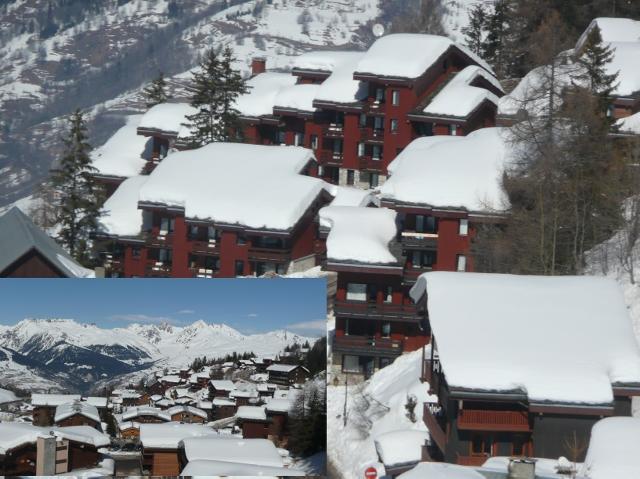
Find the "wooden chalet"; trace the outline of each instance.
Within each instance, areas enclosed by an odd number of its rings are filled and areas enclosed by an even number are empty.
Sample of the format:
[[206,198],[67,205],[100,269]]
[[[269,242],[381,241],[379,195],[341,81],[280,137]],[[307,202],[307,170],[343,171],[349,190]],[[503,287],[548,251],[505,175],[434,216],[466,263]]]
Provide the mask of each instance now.
[[169,408],[165,412],[170,415],[171,421],[186,423],[205,423],[208,419],[208,414],[201,409],[190,406],[180,405]]
[[98,409],[94,406],[86,402],[76,401],[75,402],[62,404],[55,408],[54,424],[59,427],[70,426],[88,426],[102,432],[101,418]]
[[36,426],[50,426],[54,425],[56,408],[61,405],[66,404],[73,403],[81,400],[81,395],[47,394],[36,394],[31,395],[32,415],[32,424]]
[[301,365],[279,364],[273,364],[266,369],[269,375],[269,382],[277,385],[288,386],[305,383],[310,378],[310,373],[308,369]]
[[228,380],[209,380],[209,399],[218,398],[228,398],[231,392],[237,388],[232,381]]
[[212,419],[217,420],[224,419],[232,417],[236,414],[238,407],[235,400],[227,398],[221,397],[212,399]]
[[239,406],[235,415],[236,419],[236,423],[242,431],[242,437],[246,439],[268,439],[270,434],[272,421],[267,416],[265,406],[246,406]]

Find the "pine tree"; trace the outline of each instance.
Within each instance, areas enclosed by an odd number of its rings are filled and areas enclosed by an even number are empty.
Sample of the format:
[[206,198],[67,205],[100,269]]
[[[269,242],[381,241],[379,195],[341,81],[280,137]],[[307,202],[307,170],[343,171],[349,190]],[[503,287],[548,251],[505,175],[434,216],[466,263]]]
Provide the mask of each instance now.
[[487,32],[486,38],[482,43],[482,57],[490,63],[499,78],[504,78],[507,70],[505,55],[506,35],[506,28],[510,7],[508,0],[498,0],[494,5],[493,10],[485,18],[485,23]]
[[608,75],[606,65],[612,61],[614,55],[614,51],[609,45],[604,45],[600,30],[597,25],[589,32],[584,44],[581,55],[577,62],[585,69],[582,80],[586,82],[590,91],[599,98],[599,106],[602,112],[606,111],[610,102],[609,97],[616,86],[616,81],[619,73],[609,74]]
[[232,68],[233,57],[231,48],[225,47],[221,59],[214,49],[207,50],[204,60],[200,64],[201,71],[194,72],[192,80],[193,84],[189,89],[192,95],[191,104],[198,112],[187,116],[188,123],[184,124],[189,128],[191,134],[189,140],[190,146],[197,147],[217,141],[229,141],[238,138],[239,129],[238,113],[234,106],[237,98],[248,91],[244,80],[239,73]]
[[475,54],[480,55],[483,53],[483,38],[487,20],[485,11],[482,4],[476,4],[469,13],[469,24],[461,30],[465,38],[465,42],[468,48]]
[[92,175],[97,170],[92,166],[89,154],[91,147],[87,141],[86,126],[83,114],[80,110],[76,110],[69,119],[70,130],[67,138],[63,139],[65,149],[61,159],[59,167],[52,176],[52,182],[57,197],[58,219],[60,230],[58,237],[60,243],[67,248],[70,254],[82,264],[88,265],[89,261],[88,241],[90,232],[95,230],[100,213],[100,207],[102,196],[101,190]]
[[170,97],[166,90],[167,86],[166,80],[164,79],[164,75],[161,71],[158,77],[152,81],[150,85],[143,90],[145,96],[147,108],[150,108],[158,104],[165,103]]

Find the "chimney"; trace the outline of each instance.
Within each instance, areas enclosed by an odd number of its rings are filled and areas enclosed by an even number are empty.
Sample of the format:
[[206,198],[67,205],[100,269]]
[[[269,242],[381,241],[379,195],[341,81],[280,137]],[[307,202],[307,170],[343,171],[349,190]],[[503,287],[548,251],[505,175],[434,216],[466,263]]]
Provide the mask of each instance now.
[[257,75],[266,71],[266,58],[264,57],[253,57],[252,60],[251,67],[252,73],[252,77],[256,76]]

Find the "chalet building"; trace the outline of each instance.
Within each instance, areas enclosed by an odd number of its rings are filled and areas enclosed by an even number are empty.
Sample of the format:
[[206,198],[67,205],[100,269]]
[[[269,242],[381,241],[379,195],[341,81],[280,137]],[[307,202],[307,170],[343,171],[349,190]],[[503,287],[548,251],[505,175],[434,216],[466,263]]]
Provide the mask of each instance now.
[[14,207],[0,217],[0,278],[26,278],[30,277],[49,278],[80,278],[96,276],[94,272],[81,266],[61,247],[43,231],[39,228],[17,207]]
[[272,398],[267,401],[265,408],[266,416],[270,421],[269,439],[278,447],[287,447],[289,432],[289,423],[288,419],[290,410],[292,405],[288,399],[274,399]]
[[[214,143],[196,150],[172,153],[149,176],[138,176],[127,179],[105,203],[101,229],[95,235],[101,240],[108,275],[130,277],[228,277],[293,272],[310,268],[316,265],[316,214],[331,198],[322,181],[303,175],[314,162],[312,152],[301,148]],[[240,177],[244,188],[236,187]]]
[[96,407],[86,402],[74,401],[76,402],[62,404],[56,407],[54,418],[54,424],[59,427],[70,426],[88,426],[102,432],[101,420],[100,415]]
[[166,410],[145,406],[135,407],[127,408],[122,414],[122,421],[133,421],[146,424],[149,423],[157,423],[170,422],[172,418],[171,414]]
[[268,439],[271,429],[271,419],[267,417],[265,406],[250,406],[246,405],[238,407],[235,417],[236,417],[236,423],[242,431],[242,437],[246,439]]
[[308,369],[300,365],[278,364],[273,364],[266,369],[269,375],[269,382],[277,385],[288,386],[305,383],[310,378],[310,373]]
[[228,398],[231,392],[237,388],[232,381],[228,380],[209,380],[209,396],[211,399],[216,398]]
[[198,424],[183,424],[172,422],[165,424],[141,424],[140,429],[140,442],[142,446],[142,465],[144,475],[159,476],[178,476],[182,469],[179,456],[180,444],[184,439],[192,437],[210,437],[218,434],[214,429]]
[[423,380],[434,400],[424,404],[423,418],[431,438],[423,449],[423,460],[438,460],[465,465],[481,465],[491,456],[523,456],[544,458],[573,457],[581,463],[592,426],[601,418],[612,416],[631,416],[631,398],[640,395],[640,354],[621,292],[613,280],[594,277],[546,277],[467,273],[433,272],[422,275],[410,293],[422,314],[429,319],[432,330],[432,343],[424,349]]
[[55,421],[56,408],[61,405],[77,402],[81,400],[81,395],[47,394],[32,394],[31,398],[32,414],[32,424],[36,426],[53,426]]
[[206,412],[198,408],[190,406],[181,405],[172,407],[166,410],[166,413],[170,415],[171,421],[186,423],[203,423],[207,421],[208,417]]
[[238,408],[235,400],[230,399],[222,397],[217,397],[212,400],[212,419],[218,421],[216,420],[224,419],[232,417],[236,414]]
[[[113,468],[99,465],[102,456],[97,449],[111,444],[108,436],[88,426],[79,426],[55,428],[43,428],[23,423],[0,423],[0,474],[7,476],[28,475],[52,475],[70,472],[81,469],[95,469],[96,475],[113,475]],[[53,447],[46,447],[46,443],[53,443]]]
[[118,424],[118,429],[120,437],[126,439],[134,440],[140,437],[140,427],[141,423],[133,421],[126,421]]

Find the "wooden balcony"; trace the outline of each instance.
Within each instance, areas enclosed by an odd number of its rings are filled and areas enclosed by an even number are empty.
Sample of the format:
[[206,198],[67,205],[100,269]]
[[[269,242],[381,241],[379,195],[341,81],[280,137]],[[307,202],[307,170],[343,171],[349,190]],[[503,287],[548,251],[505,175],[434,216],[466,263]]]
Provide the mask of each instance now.
[[490,456],[487,454],[483,454],[479,455],[469,456],[464,456],[458,455],[456,461],[458,465],[469,466],[482,466]]
[[157,231],[145,232],[145,242],[147,246],[160,248],[164,248],[172,244],[174,235],[173,232],[169,233],[160,233]]
[[383,101],[370,100],[366,103],[365,109],[364,107],[365,112],[374,114],[378,113],[379,114],[384,113],[385,105],[387,104]]
[[423,416],[423,420],[428,430],[433,443],[435,443],[442,453],[444,453],[447,441],[447,438],[442,423],[441,425],[442,419],[439,419],[441,412],[441,408],[438,404],[432,403],[424,403]]
[[373,319],[389,319],[404,320],[416,322],[420,319],[417,315],[417,307],[413,304],[399,304],[379,302],[355,301],[336,300],[334,308],[337,316],[346,317],[357,317]]
[[358,158],[359,170],[381,172],[384,168],[383,162],[381,158],[375,159],[369,156],[362,156]]
[[400,240],[403,247],[414,249],[427,249],[436,250],[438,241],[438,233],[423,233],[405,230],[401,232]]
[[153,260],[148,260],[145,269],[145,277],[170,277],[171,273],[172,267],[170,263],[165,263]]
[[484,410],[462,409],[458,415],[458,429],[463,430],[493,431],[506,432],[529,432],[532,430],[530,425],[528,411],[506,411]]
[[403,274],[403,279],[405,283],[415,283],[421,274],[432,271],[432,268],[415,268],[406,266],[404,269]]
[[191,248],[191,252],[195,254],[204,255],[219,255],[220,251],[219,242],[212,240],[190,240]]
[[338,153],[331,151],[324,150],[319,152],[316,156],[318,160],[321,165],[337,166],[341,166],[343,162],[343,157],[342,153]]
[[198,266],[193,267],[188,268],[192,274],[194,278],[214,278],[218,271],[214,269]]
[[248,253],[249,259],[257,261],[264,261],[280,263],[288,263],[291,259],[291,250],[289,249],[272,248],[256,247],[250,247]]
[[359,353],[372,355],[395,356],[402,354],[403,350],[403,346],[402,341],[388,338],[377,338],[365,336],[351,336],[343,336],[335,337],[333,347],[334,351],[350,353]]
[[334,138],[338,139],[344,137],[344,126],[337,124],[331,124],[323,128],[323,136],[327,138]]
[[360,140],[364,142],[375,143],[381,144],[384,143],[384,129],[380,128],[364,127],[360,127]]
[[429,394],[437,394],[440,387],[442,381],[442,377],[440,367],[440,363],[438,359],[430,360],[432,359],[427,359],[423,361],[423,365],[421,381],[429,383]]

